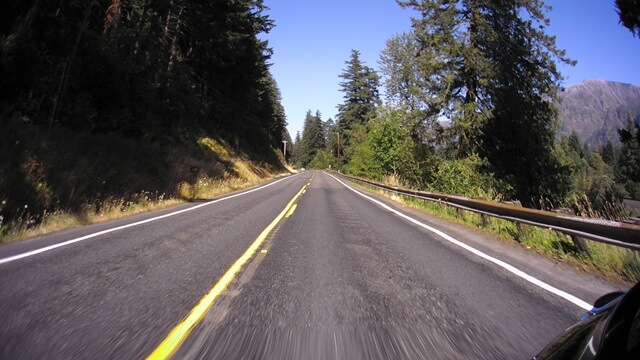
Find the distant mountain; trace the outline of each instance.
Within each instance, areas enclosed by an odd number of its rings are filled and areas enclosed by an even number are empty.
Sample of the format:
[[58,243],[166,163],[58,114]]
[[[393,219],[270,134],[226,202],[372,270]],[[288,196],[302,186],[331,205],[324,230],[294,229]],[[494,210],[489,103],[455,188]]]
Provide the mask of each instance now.
[[615,144],[619,142],[617,130],[624,127],[628,112],[636,120],[640,119],[640,86],[609,81],[589,79],[580,84],[569,87],[560,93],[561,103],[559,107],[562,124],[561,135],[569,135],[574,131],[578,133],[581,139],[592,146],[598,146],[610,140]]

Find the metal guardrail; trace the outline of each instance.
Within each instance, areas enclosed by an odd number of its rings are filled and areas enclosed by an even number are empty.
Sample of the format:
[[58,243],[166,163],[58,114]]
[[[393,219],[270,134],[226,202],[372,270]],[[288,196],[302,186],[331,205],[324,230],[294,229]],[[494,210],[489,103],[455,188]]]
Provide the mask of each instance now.
[[463,210],[515,222],[554,230],[571,236],[579,250],[589,252],[588,248],[581,239],[587,239],[640,251],[640,226],[626,223],[599,219],[587,218],[555,212],[538,210],[502,203],[497,203],[479,199],[473,199],[465,197],[448,195],[391,186],[366,179],[335,173],[339,176],[351,180],[403,195],[441,203]]

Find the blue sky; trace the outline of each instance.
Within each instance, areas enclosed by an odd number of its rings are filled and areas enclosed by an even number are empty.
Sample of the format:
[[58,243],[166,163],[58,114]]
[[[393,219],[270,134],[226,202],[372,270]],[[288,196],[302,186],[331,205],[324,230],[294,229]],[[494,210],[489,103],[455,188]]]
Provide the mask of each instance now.
[[[265,0],[265,5],[271,9],[267,13],[277,26],[265,37],[274,51],[271,70],[282,92],[282,103],[286,111],[289,132],[293,138],[297,131],[302,131],[302,124],[307,110],[320,111],[324,120],[330,117],[334,119],[337,112],[336,106],[343,101],[339,86],[339,78],[352,49],[360,50],[363,62],[377,70],[380,51],[384,49],[386,40],[397,34],[410,30],[412,11],[400,9],[394,0]],[[630,31],[618,24],[618,17],[614,7],[614,0],[547,0],[554,10],[547,14],[552,21],[546,33],[557,36],[558,47],[567,50],[567,55],[579,62],[575,67],[561,66],[562,74],[567,78],[563,84],[567,87],[591,78],[616,81],[640,85],[640,39],[633,37]]]

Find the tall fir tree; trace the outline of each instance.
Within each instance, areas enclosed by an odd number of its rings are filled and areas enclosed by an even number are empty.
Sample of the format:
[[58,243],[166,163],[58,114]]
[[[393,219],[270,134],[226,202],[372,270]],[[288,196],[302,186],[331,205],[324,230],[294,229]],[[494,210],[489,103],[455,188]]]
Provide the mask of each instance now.
[[356,125],[364,125],[370,120],[375,117],[377,108],[381,103],[379,95],[379,77],[374,69],[364,64],[360,59],[360,52],[357,50],[351,50],[350,59],[344,63],[347,65],[340,76],[343,80],[340,85],[343,96],[344,102],[338,106],[337,125],[341,134],[344,147],[348,147],[350,143],[351,132]]
[[296,165],[300,164],[300,162],[301,136],[300,131],[297,131],[296,134],[295,139],[294,137],[293,142],[290,147],[290,155],[291,153],[289,160],[290,162]]
[[556,47],[555,38],[546,34],[545,29],[549,22],[544,13],[550,9],[540,0],[531,0],[516,2],[505,0],[490,0],[483,16],[486,20],[487,30],[482,37],[484,56],[491,62],[492,76],[486,87],[493,109],[482,129],[482,155],[486,156],[495,175],[507,181],[514,189],[513,196],[530,205],[542,206],[544,200],[556,204],[563,201],[570,187],[569,169],[561,165],[555,152],[555,135],[560,126],[556,107],[559,84],[562,78],[556,67],[556,60],[570,65],[576,62],[567,58],[565,52]]
[[640,123],[634,121],[632,117],[628,113],[626,124],[624,128],[618,130],[619,136],[622,146],[618,162],[615,167],[616,180],[623,185],[626,191],[626,196],[636,200],[640,199]]
[[482,5],[480,0],[441,0],[421,1],[397,1],[402,7],[413,7],[423,15],[419,18],[412,19],[413,32],[417,42],[416,61],[418,65],[419,83],[424,93],[421,97],[426,102],[425,107],[431,117],[449,119],[452,125],[447,128],[454,157],[463,158],[477,151],[480,142],[479,137],[481,129],[490,110],[490,105],[486,100],[486,94],[483,90],[491,75],[488,59],[482,56],[482,45],[479,41],[482,37],[482,31],[486,28],[484,19],[481,15]]
[[620,22],[623,26],[630,30],[634,36],[640,38],[640,1],[636,0],[615,0],[615,4],[619,16]]
[[555,44],[555,38],[545,34],[545,28],[549,23],[544,14],[548,7],[541,0],[441,0],[421,1],[398,1],[402,6],[414,7],[423,17],[413,20],[413,27],[419,46],[417,57],[431,114],[448,118],[453,124],[447,129],[455,158],[464,158],[472,154],[481,154],[489,160],[490,170],[513,187],[513,196],[528,204],[537,203],[540,198],[560,199],[566,189],[566,173],[554,157],[554,133],[557,127],[557,115],[554,106],[560,75],[554,62],[574,63]]
[[[433,83],[430,77],[431,68],[422,63],[419,38],[414,31],[397,35],[388,40],[385,47],[380,56],[380,65],[384,78],[387,102],[397,108],[402,110],[405,114],[400,120],[403,127],[407,128],[414,144],[413,148],[414,156],[418,161],[427,161],[433,158],[436,148],[442,147],[444,129],[438,118],[442,111],[434,100]],[[422,167],[423,180],[414,183],[429,182],[428,167]],[[414,174],[414,179],[420,176]]]
[[602,146],[601,145],[600,151],[599,151],[603,161],[608,165],[610,166],[614,166],[615,165],[617,160],[616,153],[614,146],[611,140],[608,140],[606,144]]
[[258,35],[269,31],[275,25],[264,12],[266,8],[261,0],[241,0],[202,2],[192,0],[130,1],[109,0],[100,2],[27,0],[14,2],[1,16],[0,39],[0,110],[2,118],[19,117],[32,124],[52,126],[58,125],[100,133],[117,132],[128,137],[143,138],[152,142],[177,141],[192,133],[216,131],[249,146],[262,149],[279,146],[285,121],[277,87],[269,72],[270,47]]
[[317,110],[314,116],[310,109],[306,114],[303,127],[303,131],[298,152],[298,160],[302,166],[307,166],[314,158],[319,151],[325,149],[326,145],[326,141],[324,133],[324,125],[321,119],[321,114]]

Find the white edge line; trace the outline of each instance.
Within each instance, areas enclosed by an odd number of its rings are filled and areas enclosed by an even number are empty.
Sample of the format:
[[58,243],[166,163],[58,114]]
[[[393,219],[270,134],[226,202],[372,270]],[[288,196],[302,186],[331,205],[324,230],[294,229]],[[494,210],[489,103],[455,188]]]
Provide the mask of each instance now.
[[398,216],[407,220],[421,227],[438,235],[444,239],[474,254],[503,268],[521,278],[570,302],[587,311],[593,309],[592,305],[566,292],[556,288],[528,274],[505,262],[484,253],[479,250],[460,241],[448,235],[441,231],[412,218],[392,208],[381,202],[354,189],[334,176],[327,173],[330,176],[353,192],[377,204],[385,209],[390,211]]
[[25,258],[61,247],[92,238],[117,231],[170,217],[194,210],[213,204],[230,199],[248,194],[265,188],[292,177],[293,176],[288,176],[257,188],[236,194],[231,195],[211,201],[185,209],[155,217],[132,223],[101,231],[59,243],[21,254],[5,258],[0,260],[0,265]]

